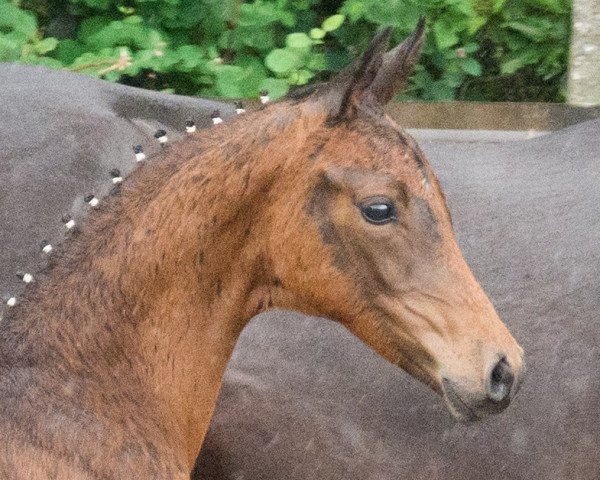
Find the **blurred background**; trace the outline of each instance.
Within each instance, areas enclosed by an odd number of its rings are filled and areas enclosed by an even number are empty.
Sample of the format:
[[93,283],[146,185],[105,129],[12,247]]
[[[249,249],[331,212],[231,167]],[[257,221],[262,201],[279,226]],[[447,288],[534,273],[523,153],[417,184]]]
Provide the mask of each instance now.
[[426,101],[466,100],[487,101],[569,102],[580,105],[600,104],[600,88],[593,84],[600,71],[589,72],[590,65],[597,69],[598,37],[594,23],[600,21],[600,8],[597,0],[430,0],[111,0],[0,0],[0,61],[36,64],[78,72],[134,86],[181,94],[209,97],[256,98],[260,89],[267,89],[273,99],[286,94],[290,88],[326,79],[363,51],[376,30],[384,25],[394,26],[394,41],[399,42],[413,29],[420,15],[426,15],[428,34],[423,56],[405,98]]

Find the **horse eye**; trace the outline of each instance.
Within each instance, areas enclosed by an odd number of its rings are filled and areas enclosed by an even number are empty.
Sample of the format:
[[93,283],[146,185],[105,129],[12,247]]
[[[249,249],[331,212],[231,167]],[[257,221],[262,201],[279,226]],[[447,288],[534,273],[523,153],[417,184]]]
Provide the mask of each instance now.
[[389,223],[397,218],[395,212],[394,206],[390,203],[378,201],[361,206],[361,211],[364,218],[370,223],[379,225]]

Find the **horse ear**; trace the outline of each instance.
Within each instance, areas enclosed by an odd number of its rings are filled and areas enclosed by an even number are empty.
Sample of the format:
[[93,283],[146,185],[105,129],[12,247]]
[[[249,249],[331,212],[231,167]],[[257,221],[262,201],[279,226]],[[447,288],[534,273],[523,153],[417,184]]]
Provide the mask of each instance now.
[[406,88],[411,73],[414,67],[419,60],[425,37],[425,17],[421,17],[415,29],[407,39],[385,55],[383,59],[383,63],[376,76],[370,85],[369,89],[380,105],[384,105],[390,101],[395,95]]
[[377,76],[380,69],[383,63],[383,58],[388,46],[392,28],[388,27],[381,31],[374,37],[365,53],[358,59],[329,82],[328,107],[331,113],[330,119],[340,119],[347,116],[353,109],[361,95],[367,90]]

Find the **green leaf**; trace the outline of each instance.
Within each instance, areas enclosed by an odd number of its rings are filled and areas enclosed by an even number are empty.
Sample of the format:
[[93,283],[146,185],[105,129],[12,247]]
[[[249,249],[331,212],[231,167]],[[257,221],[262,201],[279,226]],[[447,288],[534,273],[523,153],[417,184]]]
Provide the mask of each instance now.
[[8,35],[4,35],[0,34],[0,61],[14,61],[19,60],[23,43],[22,41],[18,41],[14,38]]
[[479,45],[476,43],[471,42],[464,45],[463,48],[466,53],[473,53],[475,52],[479,49]]
[[365,7],[364,17],[368,20],[377,24],[395,26],[405,33],[411,32],[419,18],[423,13],[423,6],[419,3],[409,0],[371,0]]
[[458,88],[463,82],[465,77],[463,73],[462,72],[458,72],[452,73],[447,72],[443,77],[442,79],[444,83],[450,87],[454,88]]
[[306,65],[310,70],[315,71],[324,71],[327,67],[327,62],[325,54],[319,53],[313,53],[309,58]]
[[57,47],[58,43],[57,38],[49,37],[35,43],[34,46],[35,50],[39,55],[43,55],[53,50]]
[[116,62],[119,57],[119,53],[118,49],[108,48],[104,48],[97,52],[87,52],[77,58],[69,67],[77,67],[77,70],[81,73],[89,74],[94,76],[98,76],[99,72]]
[[23,34],[25,37],[30,38],[37,32],[37,22],[34,16],[29,12],[20,9],[11,3],[7,2],[0,2],[0,32],[4,31],[6,33],[13,31]]
[[259,91],[264,90],[268,90],[270,98],[274,100],[283,96],[286,95],[289,89],[289,85],[287,81],[282,79],[266,78],[261,83],[259,87]]
[[57,48],[53,52],[53,56],[65,64],[71,64],[75,59],[81,55],[86,52],[86,46],[79,42],[74,40],[63,40],[58,43]]
[[507,0],[494,0],[492,9],[493,13],[497,13],[501,11],[505,4]]
[[363,0],[346,0],[343,5],[340,11],[348,16],[352,22],[355,22],[363,17],[365,13],[367,8],[367,3]]
[[93,34],[87,37],[87,43],[96,47],[133,46],[140,48],[155,48],[160,35],[156,31],[146,28],[143,24],[120,21],[113,21]]
[[132,15],[134,12],[135,14],[135,9],[133,7],[123,6],[125,5],[120,5],[116,8],[120,11],[119,12],[125,15]]
[[184,45],[176,49],[180,59],[181,70],[186,71],[190,71],[196,67],[201,63],[203,63],[206,61],[203,50],[199,47],[195,45]]
[[311,39],[307,34],[303,33],[292,33],[286,36],[286,46],[292,48],[305,49],[309,49],[313,45],[313,41]]
[[554,39],[561,39],[566,32],[563,31],[561,23],[554,22],[554,23],[547,18],[532,17],[530,18],[525,18],[521,21],[506,22],[504,26],[521,33],[534,42],[542,42]]
[[265,52],[265,53],[274,48],[275,45],[274,40],[273,29],[269,28],[262,28],[240,27],[232,32],[232,42],[229,46],[241,50],[245,46],[246,46]]
[[265,64],[269,69],[278,74],[285,74],[301,66],[302,62],[300,55],[294,51],[289,49],[275,49],[268,54],[265,59]]
[[442,80],[438,80],[433,82],[426,87],[428,87],[425,95],[427,99],[437,101],[446,101],[454,99],[455,88]]
[[108,81],[113,82],[117,82],[121,77],[122,73],[117,71],[110,71],[105,73],[104,72],[101,76],[101,77]]
[[102,16],[93,16],[84,19],[81,23],[77,36],[80,41],[84,43],[88,43],[88,38],[91,37],[104,28],[110,24],[110,19],[106,17]]
[[310,8],[312,3],[313,3],[312,0],[292,0],[291,2],[296,9],[301,10],[306,10]]
[[[207,35],[212,37],[214,33],[222,32],[225,28],[225,5],[232,2],[214,2],[195,0],[187,0],[179,2],[173,6],[169,6],[169,12],[162,20],[162,24],[167,28],[179,30],[195,28],[202,31]],[[155,15],[155,12],[148,12],[144,17],[149,18]]]
[[436,43],[439,49],[444,49],[448,48],[458,43],[459,39],[454,29],[454,26],[440,20],[434,23],[433,28]]
[[242,75],[243,69],[237,66],[224,66],[219,69],[216,79],[216,85],[220,95],[221,95],[233,98],[239,98],[243,96],[241,90],[239,83],[239,79]]
[[473,16],[468,22],[468,32],[470,36],[472,36],[480,30],[487,22],[487,18],[486,18],[482,16]]
[[319,40],[325,37],[326,33],[325,31],[320,28],[314,28],[310,30],[309,34],[310,38],[311,38],[315,40]]
[[532,40],[537,41],[543,40],[544,34],[543,30],[536,26],[520,22],[508,22],[506,25],[507,27],[520,33]]
[[301,69],[299,70],[293,71],[288,80],[290,84],[297,85],[304,85],[308,83],[314,76],[312,72],[306,69]]
[[325,32],[329,32],[337,30],[343,23],[345,19],[345,15],[340,14],[336,14],[325,19],[322,23],[321,27]]
[[476,60],[472,58],[466,58],[461,60],[459,64],[461,69],[466,73],[472,76],[480,76],[482,72],[482,68],[480,63]]
[[218,95],[235,98],[254,97],[259,90],[260,83],[266,78],[267,72],[261,60],[250,55],[241,55],[236,58],[236,65],[218,65],[213,67],[213,71],[216,76],[216,80],[215,84]]
[[266,27],[274,23],[281,23],[288,27],[292,27],[295,23],[295,17],[290,13],[282,9],[278,8],[275,4],[259,2],[250,4],[242,3],[239,7],[239,25],[243,26]]
[[122,22],[126,24],[140,24],[144,22],[143,18],[137,15],[131,15],[133,16],[129,16],[123,19]]
[[110,0],[77,0],[93,8],[102,10],[106,10],[109,8],[110,4]]
[[509,60],[502,63],[500,69],[502,74],[512,74],[525,66],[536,63],[541,56],[542,52],[536,50],[530,49],[516,54],[512,56]]
[[537,5],[550,12],[558,15],[565,14],[569,12],[569,4],[571,3],[563,0],[536,0],[535,2]]
[[525,66],[528,62],[524,61],[520,58],[515,58],[508,61],[502,63],[501,68],[501,74],[512,74],[521,68]]

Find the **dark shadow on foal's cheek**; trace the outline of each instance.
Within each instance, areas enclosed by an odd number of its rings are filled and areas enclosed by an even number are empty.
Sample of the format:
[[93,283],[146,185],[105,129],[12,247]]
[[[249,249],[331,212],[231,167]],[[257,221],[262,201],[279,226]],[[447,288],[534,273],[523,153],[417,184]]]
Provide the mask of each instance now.
[[331,245],[339,243],[339,237],[330,214],[330,205],[335,193],[331,183],[326,177],[324,172],[319,177],[316,184],[309,195],[309,199],[306,206],[306,211],[316,224],[324,243]]

